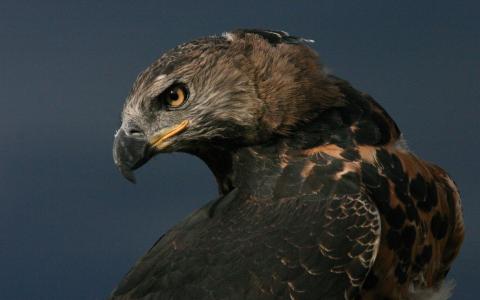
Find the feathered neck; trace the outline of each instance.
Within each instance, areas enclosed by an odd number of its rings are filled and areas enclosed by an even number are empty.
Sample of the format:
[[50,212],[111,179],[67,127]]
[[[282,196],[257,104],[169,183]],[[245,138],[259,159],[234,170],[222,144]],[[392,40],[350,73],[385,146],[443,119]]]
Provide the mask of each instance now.
[[[331,145],[347,153],[359,146],[369,146],[380,147],[396,143],[400,138],[401,134],[396,124],[380,105],[368,95],[357,91],[345,81],[332,77],[334,81],[346,99],[346,105],[339,107],[333,107],[322,112],[314,119],[300,125],[288,135],[282,134],[272,136],[268,141],[261,144],[237,147],[226,147],[214,146],[196,150],[193,154],[201,158],[208,166],[216,177],[220,194],[224,194],[236,187],[240,187],[254,181],[258,182],[258,177],[274,178],[276,174],[280,174],[289,160],[307,159],[309,153],[315,152],[308,150]],[[347,155],[346,159],[356,159]]]

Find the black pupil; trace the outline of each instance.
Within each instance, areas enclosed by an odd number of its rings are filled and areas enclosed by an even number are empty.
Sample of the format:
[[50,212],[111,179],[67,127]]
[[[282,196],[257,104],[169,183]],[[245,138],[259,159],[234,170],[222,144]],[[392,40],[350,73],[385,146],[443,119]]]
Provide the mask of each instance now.
[[170,91],[170,95],[169,95],[171,100],[176,100],[180,97],[179,96],[176,90],[172,90]]

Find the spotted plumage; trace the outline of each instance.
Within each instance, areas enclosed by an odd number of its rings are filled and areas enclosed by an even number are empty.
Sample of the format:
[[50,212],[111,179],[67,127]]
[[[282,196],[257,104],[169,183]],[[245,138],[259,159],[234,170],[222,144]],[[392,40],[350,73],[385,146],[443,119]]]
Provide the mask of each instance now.
[[463,238],[463,222],[459,195],[454,183],[442,169],[417,157],[408,150],[398,127],[385,110],[368,95],[358,91],[345,81],[325,72],[316,55],[306,44],[307,40],[279,31],[255,30],[236,30],[223,35],[200,39],[180,46],[168,52],[138,77],[124,108],[122,126],[116,134],[113,159],[124,175],[133,181],[133,171],[159,152],[183,151],[203,159],[217,178],[220,196],[192,214],[165,234],[131,270],[112,294],[113,299],[413,299],[425,289],[439,290],[458,252]]

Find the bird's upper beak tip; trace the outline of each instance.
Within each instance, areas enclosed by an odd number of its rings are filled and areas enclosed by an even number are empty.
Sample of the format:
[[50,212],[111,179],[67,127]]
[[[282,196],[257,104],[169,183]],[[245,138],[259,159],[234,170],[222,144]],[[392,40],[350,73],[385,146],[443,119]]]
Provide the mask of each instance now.
[[127,169],[125,168],[119,167],[120,171],[124,178],[125,178],[130,182],[134,184],[136,183],[136,179],[134,174],[132,170],[131,169]]

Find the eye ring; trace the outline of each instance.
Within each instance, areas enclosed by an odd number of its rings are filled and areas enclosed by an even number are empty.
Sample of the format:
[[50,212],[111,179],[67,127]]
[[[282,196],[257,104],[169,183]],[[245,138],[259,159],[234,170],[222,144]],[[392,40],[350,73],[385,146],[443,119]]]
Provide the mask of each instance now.
[[188,98],[189,94],[189,92],[187,88],[184,84],[174,84],[166,90],[164,91],[162,99],[167,109],[172,110],[178,109],[182,107],[186,102]]

